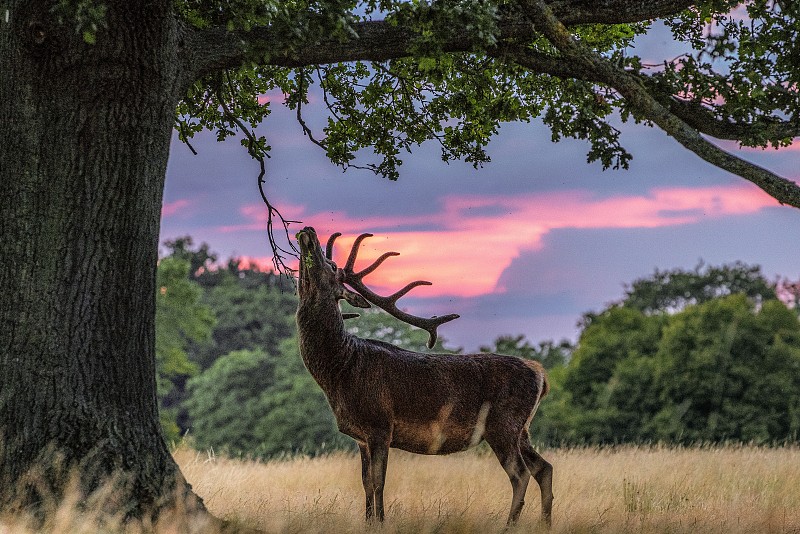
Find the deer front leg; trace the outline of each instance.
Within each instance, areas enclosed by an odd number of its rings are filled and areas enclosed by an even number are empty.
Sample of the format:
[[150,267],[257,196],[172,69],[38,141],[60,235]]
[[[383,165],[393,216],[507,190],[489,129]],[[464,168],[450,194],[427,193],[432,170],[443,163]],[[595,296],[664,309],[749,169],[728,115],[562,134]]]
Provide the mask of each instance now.
[[375,516],[375,512],[374,488],[372,480],[370,455],[367,445],[364,443],[359,442],[358,444],[361,458],[361,469],[362,483],[364,488],[366,501],[365,516],[368,521]]
[[384,503],[383,494],[387,465],[388,461],[389,441],[381,439],[368,443],[368,454],[370,462],[370,471],[372,486],[374,494],[374,515],[380,522],[384,521]]

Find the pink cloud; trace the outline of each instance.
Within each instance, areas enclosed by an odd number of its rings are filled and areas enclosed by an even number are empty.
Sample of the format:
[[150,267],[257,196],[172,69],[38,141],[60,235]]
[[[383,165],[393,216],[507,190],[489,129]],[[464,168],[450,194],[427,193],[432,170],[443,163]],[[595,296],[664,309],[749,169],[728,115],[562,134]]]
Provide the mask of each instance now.
[[[309,213],[305,206],[283,203],[279,207],[281,213],[286,220],[302,221],[303,226],[330,227],[335,224],[338,231],[344,233],[360,233],[364,228],[377,227],[396,224],[393,220],[377,216],[352,219],[343,211],[330,211],[322,213]],[[222,233],[230,233],[244,231],[262,231],[266,228],[267,220],[267,208],[263,203],[242,205],[238,211],[249,221],[241,224],[219,226],[216,230]],[[428,224],[433,220],[427,213],[413,216],[406,216],[401,219],[397,219],[397,224]]]
[[[695,223],[705,219],[754,213],[775,204],[775,200],[755,188],[746,186],[723,187],[655,189],[646,195],[597,198],[584,191],[530,194],[517,196],[449,196],[442,199],[442,209],[435,213],[419,215],[354,218],[342,212],[310,213],[301,206],[285,206],[286,216],[315,227],[323,240],[334,230],[346,234],[336,242],[334,259],[342,265],[357,233],[380,227],[375,237],[365,240],[361,248],[356,268],[364,268],[386,251],[399,251],[401,256],[389,259],[365,281],[384,293],[396,290],[415,278],[432,281],[434,286],[415,289],[413,294],[421,297],[446,295],[471,296],[501,291],[497,284],[501,274],[521,252],[540,248],[547,233],[555,229],[652,228]],[[233,227],[227,227],[225,231],[264,230],[265,210],[260,205],[242,207],[242,213],[255,222]],[[424,224],[433,230],[403,230]],[[268,258],[249,258],[260,265],[266,265]]]
[[161,216],[164,217],[172,216],[188,207],[191,203],[191,201],[187,199],[180,199],[173,202],[162,204]]
[[[257,97],[258,104],[262,105],[270,103],[282,104],[286,102],[288,95],[280,90],[274,89],[265,94],[262,94]],[[309,93],[307,97],[308,103],[311,104],[315,103],[320,100],[313,93]]]
[[719,141],[720,147],[728,151],[732,151],[733,152],[738,151],[762,153],[765,152],[771,153],[780,152],[795,152],[800,151],[800,139],[794,139],[790,145],[778,148],[770,147],[765,148],[741,146],[735,141],[729,141],[725,140]]
[[270,258],[262,257],[240,256],[238,265],[240,269],[246,269],[255,268],[265,272],[274,269],[272,259]]
[[257,100],[260,105],[264,105],[270,103],[282,104],[286,101],[287,95],[282,91],[278,89],[273,89],[267,93],[259,95],[257,98]]

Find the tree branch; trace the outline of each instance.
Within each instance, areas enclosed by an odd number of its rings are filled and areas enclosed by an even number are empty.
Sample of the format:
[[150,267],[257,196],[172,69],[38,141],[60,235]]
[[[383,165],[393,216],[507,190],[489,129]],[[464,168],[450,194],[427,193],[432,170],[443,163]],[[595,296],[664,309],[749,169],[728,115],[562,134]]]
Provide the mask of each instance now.
[[[661,105],[668,108],[671,113],[699,132],[717,139],[738,141],[757,138],[772,139],[788,139],[800,137],[800,124],[771,118],[759,117],[752,122],[736,122],[723,120],[714,114],[712,110],[698,102],[683,100],[661,89],[655,78],[624,71],[630,76],[635,76]],[[550,75],[564,79],[575,79],[591,82],[601,82],[594,73],[561,58],[514,46],[501,46],[490,51],[490,55],[502,59],[509,59],[531,71]]]
[[666,104],[672,113],[697,130],[717,139],[728,140],[740,140],[757,138],[774,139],[788,139],[800,136],[800,125],[785,121],[761,117],[749,123],[727,121],[717,117],[708,108],[697,102],[688,101],[669,95]]
[[[215,27],[204,29],[184,27],[185,52],[183,56],[185,76],[187,84],[213,72],[238,67],[250,59],[249,52],[256,49],[266,57],[264,63],[276,66],[297,67],[362,60],[367,61],[384,61],[411,55],[416,34],[403,27],[392,25],[382,20],[359,22],[351,27],[359,38],[343,42],[334,38],[321,37],[317,42],[302,47],[290,53],[291,48],[272,27],[258,27],[248,31],[231,31]],[[552,4],[554,11],[563,23],[569,26],[598,23],[617,24],[638,22],[655,19],[682,11],[697,2],[689,0],[608,0],[600,1],[578,0],[554,0]],[[536,35],[526,20],[517,13],[507,10],[498,21],[498,41],[513,39],[530,39]],[[443,44],[443,52],[462,52],[474,50],[478,44],[467,27],[460,30],[452,29],[450,34],[458,36]]]
[[[289,47],[272,28],[255,28],[249,32],[229,32],[220,28],[211,28],[203,30],[186,29],[187,50],[185,74],[187,83],[220,70],[240,67],[254,47],[265,57],[264,64],[286,67],[298,67],[356,61],[383,61],[411,56],[416,35],[407,29],[392,25],[384,20],[362,22],[354,25],[353,30],[358,34],[358,38],[343,42],[336,39],[321,39],[315,43],[287,53]],[[443,47],[445,52],[463,52],[475,49],[477,43],[466,30],[462,32],[453,32],[457,37],[445,43]],[[533,34],[528,24],[518,21],[506,24],[501,33],[501,38],[530,38]]]
[[541,0],[523,0],[528,15],[535,28],[543,33],[562,54],[564,62],[573,62],[573,67],[587,70],[595,81],[603,83],[617,90],[642,117],[653,122],[685,147],[713,165],[751,181],[781,203],[800,208],[800,186],[796,183],[779,176],[768,170],[748,162],[722,150],[704,138],[699,132],[658,102],[649,92],[638,77],[613,64],[575,39],[564,25],[559,21],[546,3]]
[[617,24],[638,22],[653,20],[675,14],[688,8],[698,3],[697,1],[674,0],[554,0],[548,3],[556,17],[566,26],[572,26],[580,24]]

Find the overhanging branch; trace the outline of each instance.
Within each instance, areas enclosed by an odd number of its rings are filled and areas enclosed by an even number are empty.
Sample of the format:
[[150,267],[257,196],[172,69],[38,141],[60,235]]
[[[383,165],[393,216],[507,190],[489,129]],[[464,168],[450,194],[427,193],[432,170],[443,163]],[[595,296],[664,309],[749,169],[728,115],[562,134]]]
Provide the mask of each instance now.
[[639,22],[656,19],[676,14],[698,3],[697,1],[675,0],[562,0],[552,0],[549,5],[554,14],[564,25],[569,26],[581,24],[619,24]]
[[653,97],[638,77],[613,64],[575,39],[564,25],[560,22],[546,3],[541,0],[524,0],[526,11],[535,28],[543,33],[562,54],[565,62],[571,62],[574,68],[583,69],[596,81],[614,88],[643,118],[653,122],[685,147],[713,165],[751,181],[781,203],[800,208],[800,186],[796,183],[779,176],[766,169],[746,161],[721,149],[707,140],[697,131]]
[[[628,76],[635,76],[655,100],[688,125],[699,132],[720,140],[739,141],[758,138],[771,139],[788,139],[800,137],[800,125],[792,122],[760,117],[751,122],[736,122],[723,120],[714,114],[711,109],[699,103],[680,99],[662,89],[654,78],[625,71]],[[593,70],[587,70],[575,62],[565,61],[562,58],[537,52],[517,46],[498,46],[489,53],[499,59],[510,60],[531,71],[554,76],[564,79],[573,79],[601,83]]]
[[[235,68],[252,59],[250,52],[255,49],[263,53],[265,65],[299,67],[353,61],[384,61],[411,55],[416,34],[405,28],[380,20],[357,23],[351,27],[359,37],[343,42],[334,38],[323,38],[288,53],[290,48],[272,27],[256,27],[249,31],[228,31],[223,28],[196,29],[188,27],[184,28],[185,51],[183,55],[185,78],[187,84],[208,74],[231,68]],[[697,1],[683,0],[650,0],[645,2],[634,0],[554,0],[551,7],[564,25],[571,26],[586,24],[622,24],[652,20],[677,13],[694,5]],[[499,31],[498,41],[531,39],[536,34],[525,19],[512,10],[506,10],[497,22]],[[461,52],[475,50],[477,43],[467,26],[461,29],[453,28],[450,34],[459,36],[441,44],[443,52]]]
[[[359,37],[348,41],[333,39],[322,39],[316,43],[299,48],[290,53],[285,50],[289,48],[279,35],[270,28],[256,28],[248,32],[229,32],[223,29],[214,28],[203,30],[187,29],[188,53],[185,59],[185,80],[187,84],[206,75],[226,69],[237,68],[246,60],[253,49],[258,49],[267,65],[298,68],[308,66],[357,61],[383,61],[412,56],[416,35],[408,29],[392,25],[385,21],[370,21],[356,24],[352,27]],[[534,34],[528,23],[518,19],[514,21],[506,21],[501,28],[500,39],[530,39]],[[444,52],[464,52],[477,49],[477,42],[466,29],[462,32],[452,32],[456,37],[444,43],[442,47]]]
[[718,139],[727,140],[741,140],[758,138],[773,139],[788,139],[800,136],[800,126],[787,121],[759,118],[750,123],[726,121],[719,118],[707,108],[700,103],[682,100],[670,95],[666,103],[672,113],[697,130]]

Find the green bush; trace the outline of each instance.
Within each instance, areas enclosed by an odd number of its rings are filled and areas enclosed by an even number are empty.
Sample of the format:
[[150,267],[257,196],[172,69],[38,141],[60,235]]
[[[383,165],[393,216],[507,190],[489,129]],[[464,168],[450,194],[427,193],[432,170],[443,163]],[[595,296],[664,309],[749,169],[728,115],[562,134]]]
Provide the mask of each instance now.
[[189,381],[189,397],[185,403],[191,422],[190,434],[196,446],[203,449],[214,448],[230,455],[266,458],[278,455],[298,453],[315,454],[323,451],[347,447],[350,440],[338,433],[330,408],[323,394],[303,366],[295,340],[291,339],[281,344],[279,352],[274,356],[262,351],[245,350],[232,352],[217,359],[211,367]]

